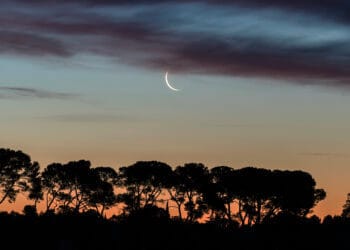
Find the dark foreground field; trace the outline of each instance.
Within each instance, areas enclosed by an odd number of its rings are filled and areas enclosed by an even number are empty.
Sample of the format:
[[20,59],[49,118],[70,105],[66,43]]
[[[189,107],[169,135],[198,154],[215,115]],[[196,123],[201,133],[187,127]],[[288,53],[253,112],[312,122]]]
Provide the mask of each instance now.
[[250,228],[227,228],[214,224],[186,224],[173,221],[136,221],[138,220],[120,222],[83,216],[56,216],[27,217],[23,216],[2,216],[0,220],[1,232],[0,237],[1,249],[35,249],[56,250],[121,249],[127,249],[144,250],[148,249],[187,250],[193,249],[198,250],[206,249],[219,250],[237,249],[248,250],[253,249],[266,250],[337,249],[350,249],[349,241],[350,231],[350,225],[342,224],[298,224],[262,225]]

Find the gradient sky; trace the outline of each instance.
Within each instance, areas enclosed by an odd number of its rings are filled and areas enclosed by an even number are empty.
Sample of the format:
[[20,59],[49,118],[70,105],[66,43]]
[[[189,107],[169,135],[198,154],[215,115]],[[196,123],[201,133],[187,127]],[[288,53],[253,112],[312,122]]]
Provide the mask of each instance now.
[[[346,0],[260,1],[256,0],[186,1],[141,1],[95,0],[51,1],[0,0],[0,109],[1,115],[0,146],[24,151],[44,167],[49,163],[83,159],[91,160],[94,166],[107,165],[117,167],[131,164],[138,160],[161,160],[175,167],[186,162],[201,162],[210,167],[226,165],[236,168],[252,166],[274,169],[299,169],[310,172],[316,180],[319,187],[326,189],[328,197],[315,208],[318,215],[339,214],[350,189],[350,55],[350,3]],[[166,87],[163,76],[168,71],[169,79],[180,92],[175,92]]]

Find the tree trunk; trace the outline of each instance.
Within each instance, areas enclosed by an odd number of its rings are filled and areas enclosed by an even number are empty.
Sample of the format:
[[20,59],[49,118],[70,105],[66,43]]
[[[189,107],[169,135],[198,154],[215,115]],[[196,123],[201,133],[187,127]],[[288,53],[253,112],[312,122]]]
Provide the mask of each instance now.
[[259,199],[257,202],[257,215],[256,222],[254,223],[259,224],[260,224],[261,220],[261,206],[262,208],[261,202]]
[[227,215],[229,220],[231,221],[232,220],[231,211],[231,205],[230,207],[231,203],[229,202],[228,201],[227,208]]
[[178,212],[180,220],[182,221],[182,214],[181,207],[181,203],[177,203],[178,208]]
[[0,201],[0,205],[1,204],[4,202],[8,195],[8,192],[6,193],[5,194]]

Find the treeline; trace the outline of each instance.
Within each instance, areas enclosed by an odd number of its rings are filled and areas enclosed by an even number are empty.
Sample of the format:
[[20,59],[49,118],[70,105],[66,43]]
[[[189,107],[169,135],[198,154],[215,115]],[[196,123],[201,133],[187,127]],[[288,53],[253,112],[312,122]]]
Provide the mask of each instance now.
[[209,169],[201,163],[187,163],[174,169],[165,163],[156,161],[140,161],[130,166],[121,167],[117,170],[110,167],[92,167],[89,161],[84,160],[67,162],[66,164],[52,163],[41,171],[38,163],[31,161],[30,156],[22,152],[3,148],[0,152],[0,204],[5,201],[14,202],[20,192],[33,201],[33,205],[27,205],[23,211],[28,214],[36,213],[38,203],[44,204],[44,214],[93,213],[105,218],[106,210],[119,206],[122,212],[113,216],[114,219],[149,215],[159,217],[171,217],[180,221],[193,223],[204,219],[208,222],[217,222],[247,226],[270,222],[285,216],[292,216],[296,218],[306,218],[317,204],[326,197],[325,190],[316,188],[316,182],[309,173],[302,171],[291,171],[273,170],[251,167],[236,169],[226,166],[220,166]]
[[[148,249],[190,250],[197,249],[223,249],[234,248],[247,250],[258,249],[264,250],[279,249],[287,250],[302,249],[347,249],[350,226],[350,194],[346,202],[341,215],[327,216],[322,220],[315,215],[310,215],[314,207],[327,196],[325,191],[316,187],[316,182],[309,173],[302,171],[273,170],[251,167],[236,169],[226,166],[220,166],[209,169],[201,163],[190,163],[172,168],[165,163],[154,161],[139,161],[134,164],[116,169],[109,167],[92,167],[89,161],[83,160],[69,162],[65,164],[53,163],[42,169],[26,153],[9,149],[0,149],[0,204],[6,201],[14,202],[19,194],[26,196],[32,202],[24,207],[22,213],[6,211],[0,212],[1,245],[14,249],[50,249],[54,250],[125,249],[133,250]],[[106,218],[106,212],[109,208],[111,217]]]

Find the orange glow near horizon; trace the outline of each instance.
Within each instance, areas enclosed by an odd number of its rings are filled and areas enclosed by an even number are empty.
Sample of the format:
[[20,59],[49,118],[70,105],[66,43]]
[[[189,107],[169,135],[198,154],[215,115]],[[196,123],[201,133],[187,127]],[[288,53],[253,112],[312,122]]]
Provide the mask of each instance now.
[[[329,164],[341,166],[346,164],[347,158],[333,158],[321,159],[315,158],[305,161],[305,158],[295,157],[290,160],[288,165],[284,165],[284,169],[295,170],[299,169],[310,173],[315,179],[317,184],[317,188],[324,188],[327,194],[326,199],[322,201],[313,209],[313,213],[321,218],[327,215],[340,215],[348,192],[350,188],[347,176],[350,174],[350,170],[344,167],[336,172],[328,171],[327,169]],[[270,158],[274,161],[272,161],[266,157],[262,157],[262,162],[254,161],[249,162],[244,160],[238,155],[224,159],[224,156],[221,163],[213,158],[211,159],[209,154],[207,154],[207,166],[210,168],[216,166],[225,165],[233,167],[237,169],[242,167],[235,167],[230,159],[235,158],[235,163],[240,162],[239,166],[250,166],[263,167],[269,169],[282,169],[274,166],[283,166],[282,161],[283,154],[280,158]],[[42,152],[35,150],[24,150],[23,151],[31,155],[33,161],[41,159],[40,164],[42,169],[51,162],[59,162],[64,163],[72,160],[89,159],[89,152],[82,153],[70,153],[64,156],[57,155],[51,159],[42,156]],[[103,166],[111,166],[117,169],[118,167],[131,165],[136,162],[132,159],[133,155],[126,154],[127,157],[122,158],[115,154],[111,157],[106,157],[106,155],[98,156],[96,152],[91,154],[96,159],[91,161],[92,167]],[[164,154],[160,159],[144,153],[138,160],[160,160],[169,164],[174,168],[187,162],[200,162],[201,155],[196,155],[192,161],[189,154],[182,154],[185,161],[181,162],[176,159],[171,160],[168,154]],[[24,205],[33,203],[20,195],[15,203],[9,204],[5,203],[0,206],[0,210],[12,211],[13,210],[19,212],[23,210]],[[107,212],[110,216],[117,211],[113,209]],[[116,164],[115,158],[119,159],[119,163]],[[318,166],[316,169],[311,166]],[[267,167],[272,165],[272,168]],[[43,203],[42,201],[39,208]],[[297,169],[295,166],[299,166]]]
[[[326,203],[325,200],[320,202],[313,210],[313,212],[309,215],[317,215],[321,220],[327,215],[341,215],[342,207],[345,203],[346,197],[338,197],[338,200],[343,200],[337,204],[334,202],[330,202]],[[17,197],[16,202],[12,203],[4,202],[0,207],[0,211],[5,211],[9,212],[14,211],[20,213],[22,213],[25,205],[33,205],[33,201],[29,200],[21,194]],[[123,204],[118,204],[110,209],[106,210],[106,214],[107,218],[109,218],[114,215],[118,215],[122,213]],[[176,204],[170,201],[169,209],[172,216],[178,216],[178,212],[177,209]],[[38,211],[39,213],[45,211],[45,201],[43,200],[37,204]],[[158,206],[165,208],[165,203],[158,203]],[[186,212],[182,208],[183,216],[186,216]],[[204,222],[207,215],[205,215],[201,221]],[[232,209],[233,214],[237,210]]]

